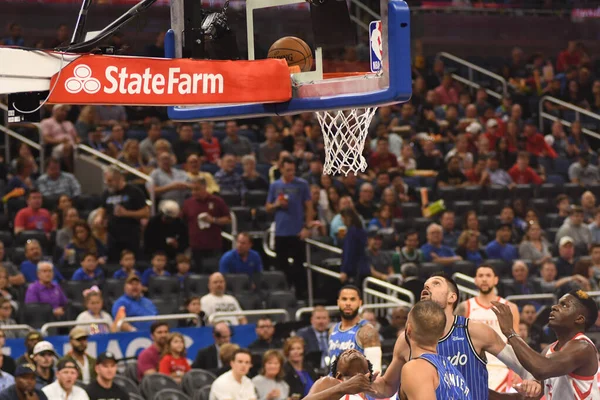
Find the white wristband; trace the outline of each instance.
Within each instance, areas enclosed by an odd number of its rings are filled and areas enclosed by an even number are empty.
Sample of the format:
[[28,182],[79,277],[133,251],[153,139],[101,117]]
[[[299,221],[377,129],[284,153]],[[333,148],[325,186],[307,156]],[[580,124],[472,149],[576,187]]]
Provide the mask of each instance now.
[[371,363],[373,366],[373,372],[377,372],[377,371],[381,372],[382,360],[382,352],[381,347],[367,347],[369,348],[365,348],[364,353],[366,357]]

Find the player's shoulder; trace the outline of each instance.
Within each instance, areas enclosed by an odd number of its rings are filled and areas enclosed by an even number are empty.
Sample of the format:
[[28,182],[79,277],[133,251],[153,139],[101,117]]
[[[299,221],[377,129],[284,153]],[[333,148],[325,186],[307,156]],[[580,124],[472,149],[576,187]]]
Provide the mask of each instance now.
[[[424,374],[433,374],[437,373],[437,369],[433,363],[424,358],[415,358],[406,363],[403,368],[402,371],[404,378],[409,377],[407,378],[414,377],[418,381],[422,378]],[[403,379],[404,383],[407,381]]]
[[335,386],[339,384],[340,382],[339,380],[331,376],[324,376],[317,380],[311,388],[309,393],[318,393],[328,389]]

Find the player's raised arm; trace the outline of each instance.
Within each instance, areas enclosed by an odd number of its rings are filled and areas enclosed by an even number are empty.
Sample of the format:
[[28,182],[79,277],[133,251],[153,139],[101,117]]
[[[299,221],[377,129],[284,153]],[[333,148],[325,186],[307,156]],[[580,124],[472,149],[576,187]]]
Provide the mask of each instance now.
[[401,381],[401,375],[403,367],[406,363],[409,357],[409,347],[406,341],[405,335],[401,332],[398,337],[394,347],[392,360],[386,371],[385,375],[377,377],[371,386],[371,390],[367,393],[374,398],[387,398],[393,396],[399,389]]
[[366,324],[361,327],[357,333],[357,342],[364,350],[364,354],[368,360],[372,363],[375,372],[381,371],[382,359],[381,343],[378,331],[370,324]]
[[370,386],[370,380],[368,375],[358,374],[347,380],[342,382],[341,382],[334,378],[329,376],[324,377],[318,380],[312,387],[308,395],[303,400],[338,400],[344,396],[350,394],[356,394],[364,392],[368,390]]
[[427,361],[420,359],[416,359],[403,367],[402,370],[401,379],[403,383],[401,390],[400,400],[436,400],[436,388],[437,370]]

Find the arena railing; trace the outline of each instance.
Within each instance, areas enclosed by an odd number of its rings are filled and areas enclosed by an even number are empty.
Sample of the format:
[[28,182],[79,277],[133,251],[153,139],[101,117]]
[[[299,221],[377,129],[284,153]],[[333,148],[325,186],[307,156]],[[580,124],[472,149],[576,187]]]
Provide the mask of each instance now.
[[221,234],[222,238],[226,239],[232,243],[232,249],[235,249],[236,241],[236,237],[238,232],[237,227],[237,216],[231,211],[230,210],[231,226],[231,232],[227,232],[222,230]]
[[[568,109],[575,112],[575,121],[580,121],[580,116],[583,115],[594,119],[600,123],[600,114],[595,113],[556,98],[552,96],[544,96],[540,98],[538,105],[539,113],[539,129],[543,132],[544,119],[549,120],[553,122],[558,121],[565,127],[571,127],[572,122],[562,119],[544,111],[544,103],[549,102]],[[600,139],[600,134],[589,129],[582,127],[582,132],[597,139]]]
[[116,326],[117,331],[120,331],[123,324],[133,322],[145,322],[166,321],[177,320],[198,318],[198,314],[188,313],[184,313],[182,314],[170,314],[151,316],[129,317],[124,318],[119,321]]
[[[7,117],[5,126],[0,125],[0,131],[5,132],[5,162],[10,164],[11,158],[11,150],[10,139],[11,137],[22,142],[39,151],[40,157],[40,164],[41,166],[45,165],[45,155],[43,149],[43,138],[41,134],[39,124],[35,123],[8,123],[8,107],[2,103],[0,103],[0,109],[4,111]],[[39,142],[37,143],[18,133],[8,128],[9,125],[27,127],[36,129],[38,133]]]
[[[390,296],[403,303],[405,303],[411,306],[415,305],[415,298],[414,294],[410,291],[388,282],[372,277],[367,277],[363,282],[363,304],[371,304],[371,299],[366,295],[377,291],[368,287],[370,284],[385,288],[387,292],[385,296]],[[399,299],[400,297],[404,297],[408,298],[408,301]],[[380,300],[384,298],[383,296],[380,296]]]
[[[364,21],[364,17],[368,15],[372,21],[377,21],[381,20],[381,15],[376,12],[358,0],[350,0],[353,7],[349,9],[355,13],[350,15],[351,21],[364,30],[369,31],[369,27]],[[362,15],[364,11],[365,15]]]
[[480,293],[476,290],[461,284],[458,282],[462,282],[471,286],[475,285],[473,277],[460,273],[453,273],[452,278],[457,284],[460,293],[459,297],[459,301],[465,301],[472,297],[475,297]]
[[600,300],[600,291],[590,291],[586,293],[591,297],[592,297],[596,298],[596,301]]
[[449,60],[468,68],[468,77],[466,78],[456,74],[451,74],[453,79],[475,89],[481,88],[481,85],[475,82],[474,73],[475,72],[485,75],[499,82],[502,88],[502,92],[500,93],[490,89],[485,89],[487,94],[497,99],[501,99],[508,94],[508,84],[505,78],[491,71],[471,63],[466,60],[446,52],[439,52],[436,57]]
[[[365,310],[376,309],[394,309],[403,305],[400,305],[395,302],[391,303],[366,304],[360,307],[359,312],[360,313]],[[301,307],[296,311],[295,316],[296,321],[300,321],[303,315],[312,313],[315,307]],[[329,312],[339,312],[339,306],[335,305],[331,305],[322,307]],[[406,306],[411,307],[407,302]]]
[[149,194],[150,198],[149,202],[147,202],[151,210],[151,215],[154,215],[156,206],[155,197],[155,192],[153,182],[150,176],[141,172],[118,160],[83,144],[78,144],[76,147],[76,151],[82,151],[107,163],[116,167],[145,181]]
[[286,323],[290,320],[289,312],[284,309],[262,309],[260,310],[248,310],[225,312],[217,312],[210,315],[208,319],[208,324],[212,326],[216,319],[230,317],[241,317],[252,316],[275,315],[283,315]]
[[48,332],[50,329],[57,328],[77,326],[103,325],[104,325],[110,328],[110,324],[106,322],[91,321],[87,322],[72,320],[70,321],[64,321],[52,322],[46,323],[41,327],[40,332],[43,336],[48,336]]
[[25,324],[15,324],[13,325],[4,325],[0,326],[0,329],[4,331],[11,330],[25,330],[29,332],[30,331],[35,331],[36,329],[29,325]]

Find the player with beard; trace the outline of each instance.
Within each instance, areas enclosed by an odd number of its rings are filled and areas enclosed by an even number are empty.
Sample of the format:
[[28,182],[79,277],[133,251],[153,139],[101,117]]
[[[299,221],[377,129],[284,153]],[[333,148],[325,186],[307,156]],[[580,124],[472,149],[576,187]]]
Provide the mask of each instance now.
[[[474,399],[481,400],[492,399],[505,399],[522,398],[521,394],[514,394],[498,393],[488,389],[488,373],[486,367],[486,351],[496,356],[525,378],[529,379],[533,378],[519,363],[513,351],[492,328],[478,322],[471,322],[468,318],[453,315],[458,303],[459,293],[456,283],[448,276],[442,273],[435,273],[425,282],[420,300],[432,300],[443,308],[446,316],[446,323],[443,336],[438,342],[437,349],[438,354],[447,358],[459,371],[464,377]],[[384,376],[377,378],[372,386],[373,392],[369,392],[375,397],[385,397],[398,390],[402,368],[411,358],[411,350],[404,335],[400,334],[396,342],[393,353],[393,359]],[[527,380],[515,388],[525,396],[535,396],[542,392],[539,383]]]
[[559,339],[546,348],[541,355],[529,347],[526,343],[516,332],[511,324],[514,314],[508,306],[499,302],[493,302],[493,311],[497,317],[502,331],[508,340],[522,364],[538,379],[543,380],[545,399],[550,400],[575,399],[580,400],[600,400],[600,392],[595,377],[598,370],[598,352],[592,340],[585,336],[584,332],[593,326],[598,316],[598,307],[595,301],[585,292],[581,290],[573,290],[561,298],[558,304],[553,306],[549,318],[548,325],[555,333]]
[[[455,312],[457,315],[466,317],[473,321],[479,321],[489,326],[498,333],[505,343],[507,338],[502,334],[497,318],[492,309],[492,301],[496,301],[509,306],[514,317],[513,322],[513,327],[517,332],[519,328],[519,312],[516,305],[497,295],[495,288],[498,283],[498,277],[493,267],[489,265],[483,264],[477,268],[475,275],[475,284],[479,290],[479,295],[459,304]],[[489,353],[487,367],[489,380],[488,387],[500,392],[504,392],[511,387],[511,372],[507,366],[493,355]]]
[[381,371],[381,365],[382,353],[379,335],[376,329],[365,320],[362,320],[359,315],[359,310],[362,305],[362,301],[360,295],[360,291],[356,286],[350,285],[346,285],[339,290],[337,303],[341,317],[341,321],[330,330],[328,355],[330,364],[344,351],[350,349],[355,349],[363,353],[366,357],[373,365],[376,371]]

